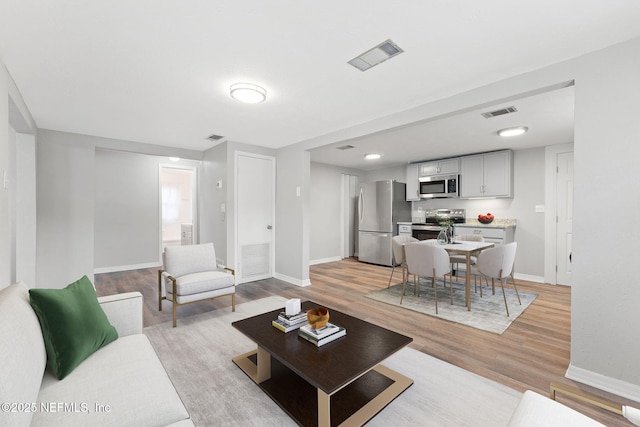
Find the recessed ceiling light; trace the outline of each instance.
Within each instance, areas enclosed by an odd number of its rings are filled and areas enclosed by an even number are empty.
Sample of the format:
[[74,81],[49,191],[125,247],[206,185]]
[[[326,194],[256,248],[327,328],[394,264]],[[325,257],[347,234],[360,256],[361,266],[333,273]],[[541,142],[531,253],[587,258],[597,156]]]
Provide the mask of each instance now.
[[230,86],[230,96],[235,99],[242,102],[249,103],[258,103],[262,102],[266,100],[266,90],[258,85],[250,83],[237,83]]
[[502,129],[497,132],[498,135],[504,137],[516,136],[521,135],[528,131],[528,127],[522,126],[518,126],[520,127],[515,127]]
[[368,160],[373,160],[378,159],[382,157],[382,154],[378,153],[370,153],[363,156]]
[[169,157],[170,160],[174,162],[176,162],[180,161],[180,158],[178,157]]

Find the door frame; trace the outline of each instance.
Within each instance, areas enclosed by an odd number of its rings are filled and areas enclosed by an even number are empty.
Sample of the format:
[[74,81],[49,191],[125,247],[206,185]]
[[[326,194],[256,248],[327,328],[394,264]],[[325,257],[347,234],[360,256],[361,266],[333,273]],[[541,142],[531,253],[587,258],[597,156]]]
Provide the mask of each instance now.
[[195,244],[199,243],[199,235],[198,198],[198,166],[182,165],[178,164],[160,163],[158,166],[158,197],[159,207],[158,211],[159,219],[159,249],[160,263],[162,264],[163,243],[162,220],[162,173],[163,169],[179,169],[192,171],[191,193],[192,201],[192,243]]
[[[238,204],[238,172],[239,157],[249,157],[271,161],[272,166],[271,171],[272,199],[271,219],[272,219],[271,247],[269,263],[270,273],[270,277],[274,277],[275,271],[276,233],[276,163],[276,157],[241,151],[235,151],[234,156],[234,187],[233,191],[234,197],[234,223],[233,228],[234,238],[234,268],[237,272],[237,284],[245,283],[249,281],[242,278],[241,260],[240,251],[241,247],[238,236],[240,214]],[[252,281],[257,280],[252,278]]]
[[557,232],[557,206],[556,202],[557,196],[557,172],[557,155],[563,153],[574,152],[574,143],[567,143],[565,144],[554,145],[545,147],[545,240],[544,279],[545,283],[553,284],[557,284],[557,274],[556,270],[557,250],[556,244]]

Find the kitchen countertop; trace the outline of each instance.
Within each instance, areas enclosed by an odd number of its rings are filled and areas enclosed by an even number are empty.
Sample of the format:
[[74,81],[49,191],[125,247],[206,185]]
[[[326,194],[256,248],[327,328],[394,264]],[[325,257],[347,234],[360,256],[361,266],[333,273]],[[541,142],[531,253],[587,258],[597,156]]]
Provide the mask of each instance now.
[[497,228],[501,228],[516,227],[516,219],[500,219],[496,218],[494,221],[489,224],[483,224],[478,221],[477,218],[467,218],[465,223],[460,223],[454,224],[454,226],[463,227],[474,227]]

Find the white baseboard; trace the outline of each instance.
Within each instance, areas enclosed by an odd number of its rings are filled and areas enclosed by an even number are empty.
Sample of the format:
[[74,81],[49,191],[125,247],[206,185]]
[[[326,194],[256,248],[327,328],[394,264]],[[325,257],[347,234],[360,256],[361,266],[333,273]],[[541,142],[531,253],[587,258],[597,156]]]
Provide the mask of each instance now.
[[640,386],[620,380],[602,375],[585,369],[574,366],[571,363],[565,374],[565,377],[570,379],[614,394],[637,402],[640,401]]
[[94,270],[94,274],[99,274],[116,272],[133,270],[149,268],[161,268],[162,264],[158,262],[154,262],[150,263],[138,264],[131,265],[119,266],[96,268]]
[[309,265],[314,265],[331,262],[340,261],[342,258],[339,256],[335,256],[337,257],[320,258],[322,259],[311,260],[309,263]]
[[310,279],[303,279],[305,280],[298,279],[278,273],[274,273],[274,278],[285,281],[294,285],[302,287],[310,286],[312,284],[311,283]]
[[515,272],[514,277],[514,278],[527,281],[539,283],[545,283],[544,278],[544,277],[539,276],[516,273]]

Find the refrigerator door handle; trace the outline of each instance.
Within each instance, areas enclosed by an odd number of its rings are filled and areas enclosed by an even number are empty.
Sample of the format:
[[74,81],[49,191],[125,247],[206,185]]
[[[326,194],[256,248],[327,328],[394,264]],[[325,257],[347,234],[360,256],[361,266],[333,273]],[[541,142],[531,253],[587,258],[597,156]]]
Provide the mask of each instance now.
[[363,217],[364,204],[363,199],[363,190],[364,189],[360,188],[359,201],[359,212],[360,216],[359,220],[361,224]]

